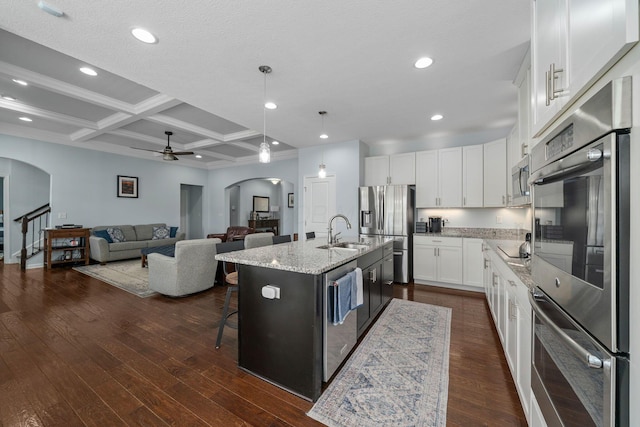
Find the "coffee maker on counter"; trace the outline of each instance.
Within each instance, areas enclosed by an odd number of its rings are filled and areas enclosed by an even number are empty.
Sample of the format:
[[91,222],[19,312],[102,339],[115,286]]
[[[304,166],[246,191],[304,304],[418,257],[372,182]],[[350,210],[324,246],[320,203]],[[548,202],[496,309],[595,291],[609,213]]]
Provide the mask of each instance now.
[[429,231],[432,233],[440,233],[442,230],[443,222],[442,217],[429,217]]
[[426,223],[421,217],[421,221],[416,223],[415,229],[416,233],[441,233],[444,222],[441,217],[429,217]]

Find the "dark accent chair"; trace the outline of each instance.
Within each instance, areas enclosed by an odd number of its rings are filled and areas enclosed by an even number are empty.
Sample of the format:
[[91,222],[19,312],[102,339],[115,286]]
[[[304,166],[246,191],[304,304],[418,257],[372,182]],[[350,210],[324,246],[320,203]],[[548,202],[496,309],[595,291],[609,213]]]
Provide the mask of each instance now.
[[242,226],[229,226],[226,232],[227,233],[208,234],[206,238],[219,238],[223,242],[228,242],[236,240],[243,240],[246,235],[250,234],[255,233],[255,229],[250,227]]
[[273,236],[272,240],[273,244],[287,243],[292,241],[291,236],[292,235],[282,235],[278,236]]

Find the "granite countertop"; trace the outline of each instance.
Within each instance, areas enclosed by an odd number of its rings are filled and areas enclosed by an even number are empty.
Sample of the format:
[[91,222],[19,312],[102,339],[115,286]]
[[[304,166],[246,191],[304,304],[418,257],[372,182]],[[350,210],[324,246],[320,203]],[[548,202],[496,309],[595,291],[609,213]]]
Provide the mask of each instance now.
[[248,265],[294,272],[314,275],[321,274],[355,259],[365,254],[381,247],[386,243],[393,240],[390,238],[373,237],[364,239],[351,239],[346,242],[365,242],[369,245],[359,249],[334,248],[328,249],[321,249],[317,247],[327,244],[324,239],[315,239],[303,241],[297,241],[225,253],[216,255],[215,259],[244,265]]
[[508,268],[512,270],[521,281],[530,289],[534,288],[535,284],[531,276],[530,265],[530,259],[511,258],[501,250],[500,251],[499,246],[506,250],[510,254],[517,254],[521,242],[512,240],[501,240],[485,239],[485,243],[497,254],[498,254]]

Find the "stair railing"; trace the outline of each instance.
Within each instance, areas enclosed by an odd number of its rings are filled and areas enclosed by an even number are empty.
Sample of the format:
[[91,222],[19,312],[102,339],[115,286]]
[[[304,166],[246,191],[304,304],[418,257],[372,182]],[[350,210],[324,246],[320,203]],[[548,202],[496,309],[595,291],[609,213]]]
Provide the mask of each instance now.
[[[19,217],[13,221],[21,223],[22,240],[22,244],[20,256],[20,266],[21,270],[26,270],[26,264],[27,260],[43,250],[43,243],[42,234],[49,223],[49,217],[51,210],[49,203],[46,204]],[[31,237],[31,245],[27,246],[28,237],[29,233]],[[38,237],[36,240],[36,233]]]

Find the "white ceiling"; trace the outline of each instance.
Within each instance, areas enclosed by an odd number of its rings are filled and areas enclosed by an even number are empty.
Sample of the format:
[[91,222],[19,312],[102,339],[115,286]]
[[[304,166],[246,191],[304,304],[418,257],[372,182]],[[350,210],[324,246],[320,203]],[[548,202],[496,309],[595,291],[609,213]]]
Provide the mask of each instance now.
[[[175,132],[170,142],[174,150],[192,150],[204,157],[181,156],[179,164],[213,168],[257,162],[257,147],[262,140],[264,80],[257,66],[270,65],[274,70],[267,78],[267,97],[278,104],[278,109],[266,111],[267,136],[282,143],[271,147],[273,160],[295,157],[297,148],[359,139],[368,144],[404,144],[438,138],[453,141],[466,135],[487,132],[506,136],[517,117],[517,95],[513,80],[526,52],[530,36],[530,1],[522,0],[451,1],[447,0],[288,0],[184,1],[150,0],[95,2],[76,0],[54,0],[47,3],[65,12],[60,19],[39,10],[36,1],[4,0],[0,15],[0,58],[0,93],[15,96],[17,101],[0,100],[0,132],[9,134],[140,157],[161,159],[150,152],[134,150],[129,147],[161,150],[166,144],[165,129]],[[134,39],[128,31],[135,26],[147,27],[160,41],[149,46]],[[424,71],[413,68],[413,61],[422,56],[431,56],[435,63]],[[327,110],[324,125],[329,140],[318,139],[322,126],[319,110]],[[88,77],[77,70],[87,64],[98,71],[98,77]],[[30,82],[28,87],[17,86],[11,79],[19,78]],[[438,112],[446,117],[435,123],[428,118]],[[17,119],[25,114],[34,119],[28,124]]]

